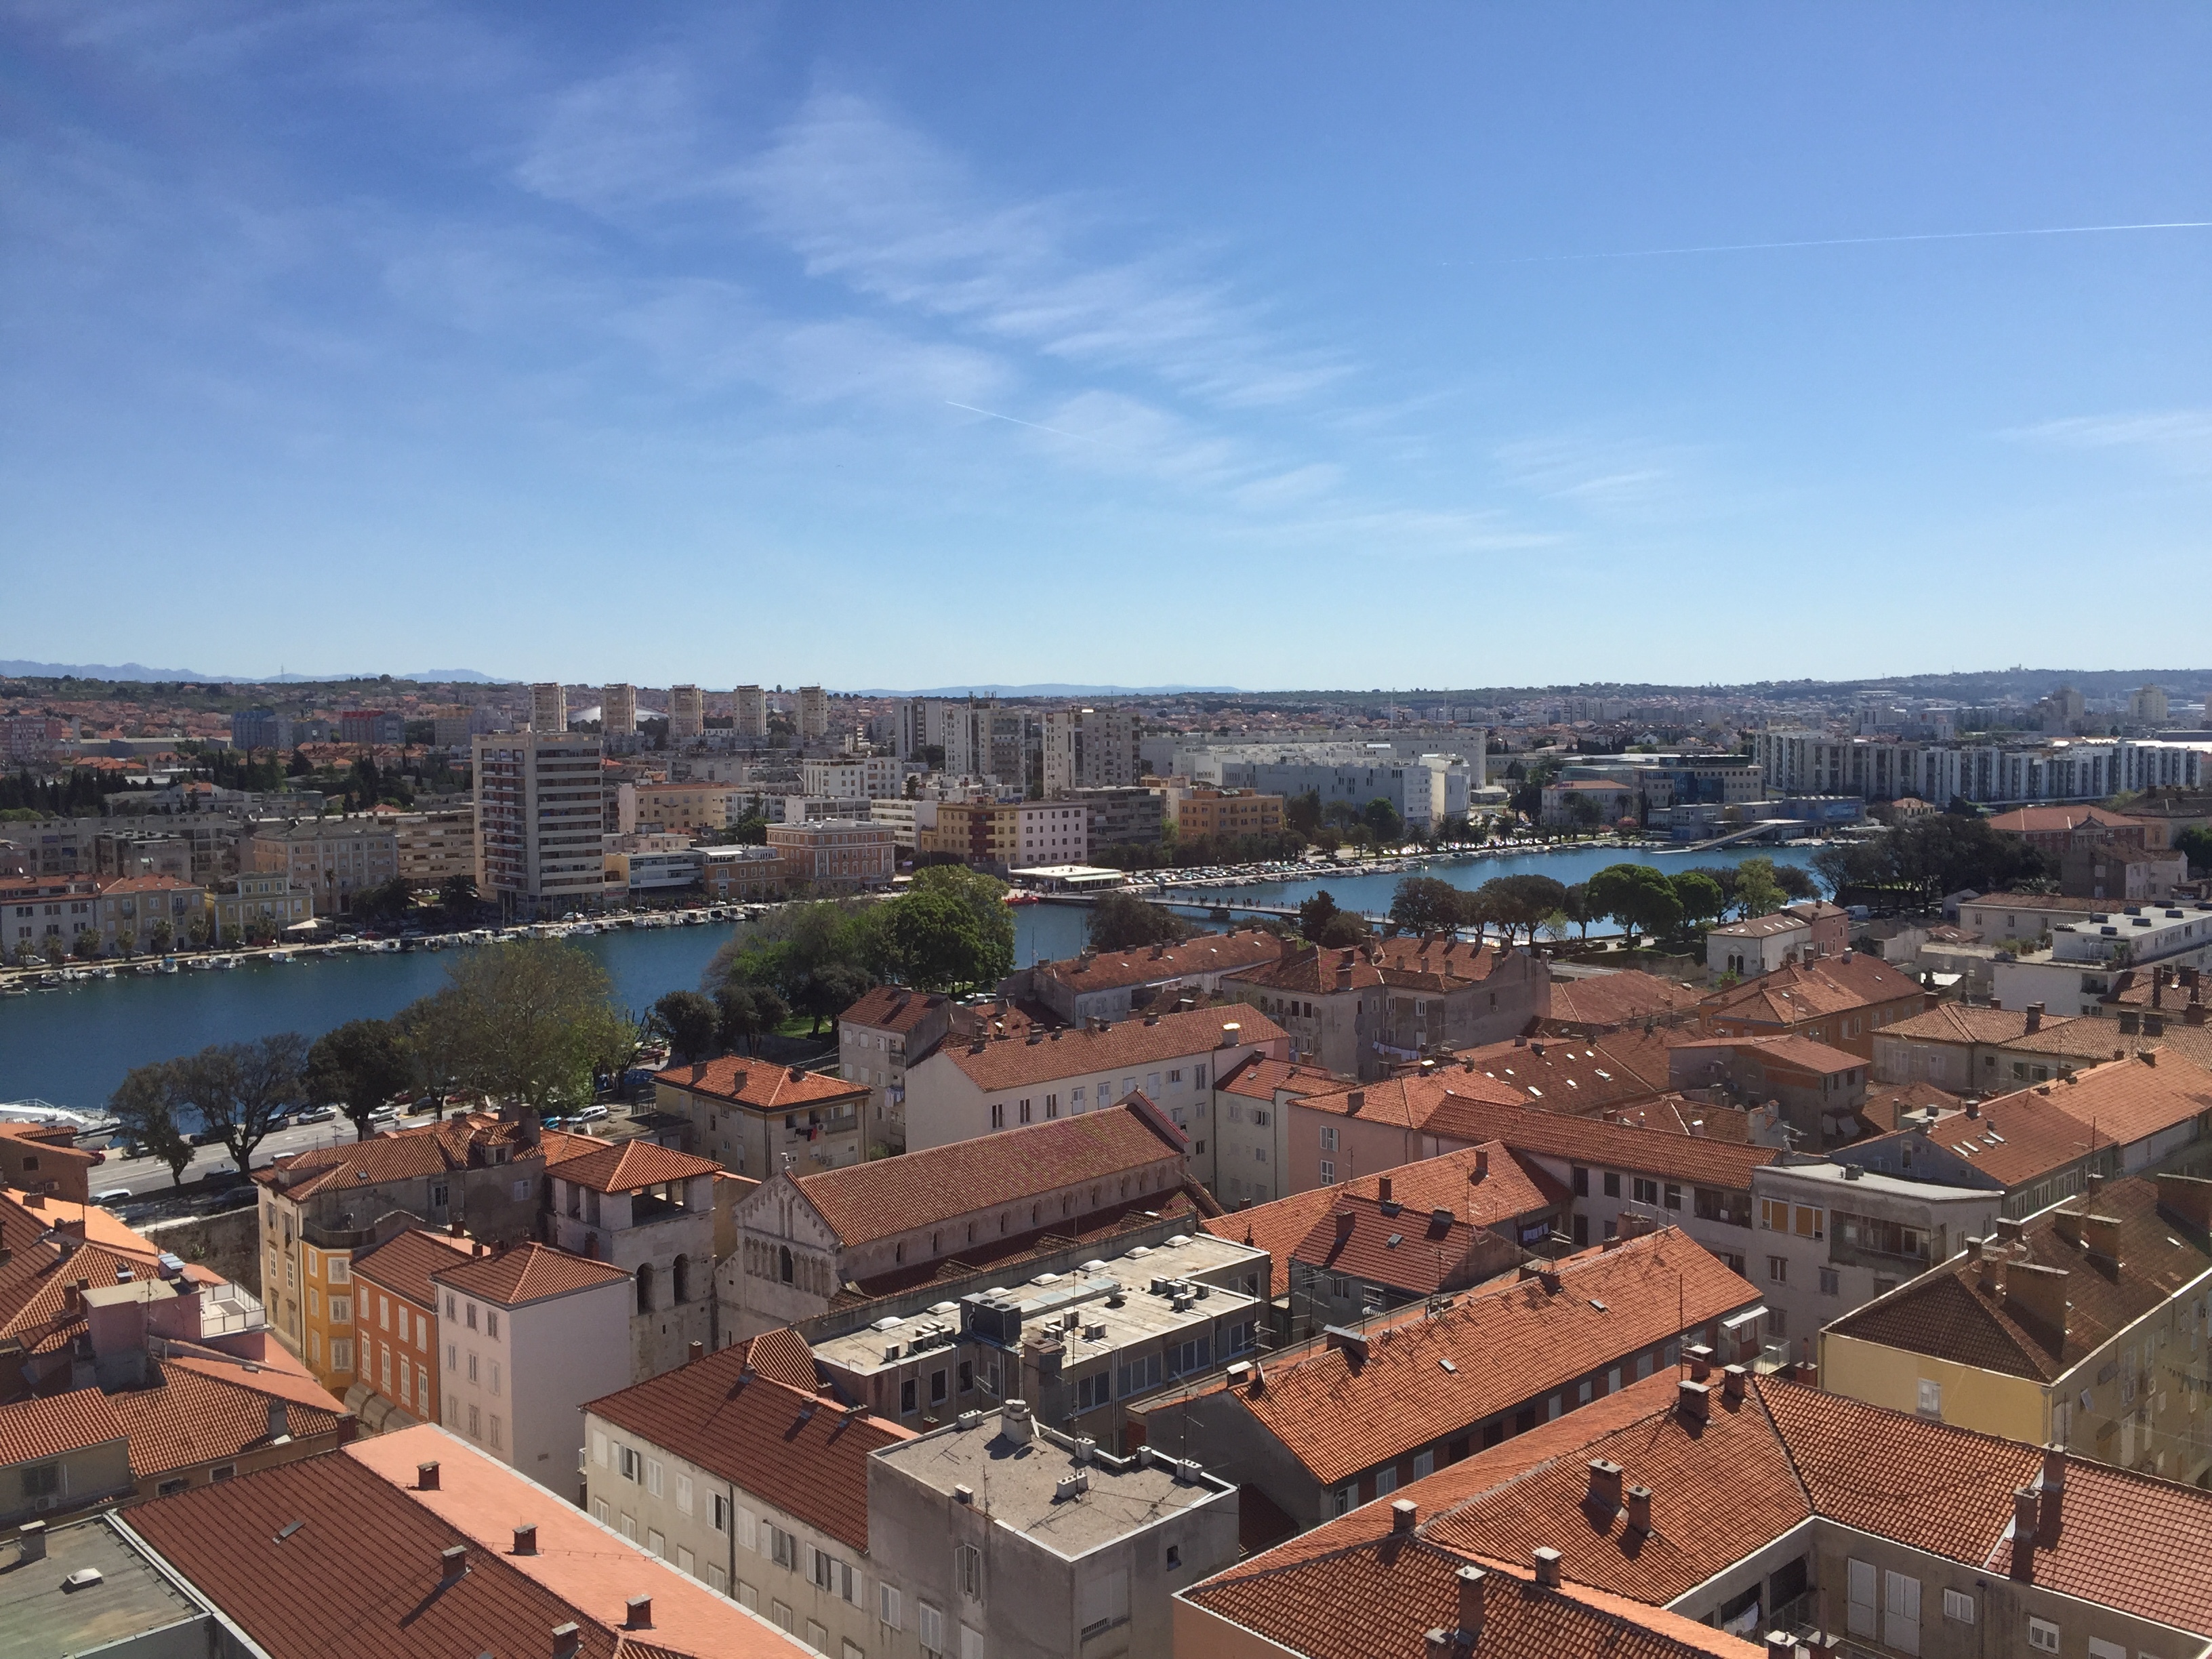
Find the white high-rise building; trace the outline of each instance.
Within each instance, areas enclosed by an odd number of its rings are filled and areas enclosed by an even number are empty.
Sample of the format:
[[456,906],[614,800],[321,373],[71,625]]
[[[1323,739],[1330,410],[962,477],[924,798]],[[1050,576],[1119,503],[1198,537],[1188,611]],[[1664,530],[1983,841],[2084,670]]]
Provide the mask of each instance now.
[[703,700],[700,688],[695,684],[672,685],[670,691],[669,719],[671,744],[683,744],[697,740],[703,728]]
[[829,701],[823,687],[817,685],[799,687],[796,708],[798,736],[802,743],[825,738],[829,732]]
[[1046,798],[1054,798],[1076,787],[1134,787],[1145,775],[1139,749],[1142,720],[1135,711],[1118,708],[1066,708],[1048,710],[1044,718],[1042,786]]
[[521,914],[558,914],[597,904],[605,889],[605,792],[601,780],[603,746],[598,738],[581,734],[531,732],[476,736],[471,744],[476,785],[477,878],[480,893]]
[[763,688],[757,684],[736,686],[733,695],[733,734],[738,741],[765,738],[767,732],[767,702]]
[[532,729],[539,732],[555,734],[565,732],[568,728],[565,688],[559,683],[543,683],[532,685]]

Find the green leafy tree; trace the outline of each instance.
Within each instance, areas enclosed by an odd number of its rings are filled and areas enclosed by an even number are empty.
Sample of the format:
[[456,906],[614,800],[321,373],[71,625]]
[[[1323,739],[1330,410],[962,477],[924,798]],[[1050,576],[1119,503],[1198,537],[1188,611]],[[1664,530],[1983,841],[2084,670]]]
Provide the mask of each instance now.
[[110,1097],[107,1110],[116,1118],[122,1140],[166,1164],[172,1170],[173,1186],[181,1184],[181,1175],[191,1160],[194,1150],[182,1121],[183,1104],[174,1061],[163,1061],[132,1067]]
[[458,873],[446,878],[439,887],[437,902],[441,920],[449,927],[465,927],[475,920],[480,908],[480,897],[477,884],[473,877],[465,873]]
[[1680,906],[1684,924],[1692,928],[1701,928],[1718,920],[1726,911],[1729,901],[1719,884],[1703,870],[1690,868],[1669,878]]
[[449,1067],[453,1080],[497,1100],[514,1100],[542,1113],[562,1105],[589,1103],[595,1072],[616,1069],[635,1048],[636,1027],[611,1000],[610,981],[596,958],[577,947],[556,940],[526,940],[463,954],[448,969],[448,983],[416,1012],[422,1051]]
[[697,991],[678,990],[665,994],[653,1006],[648,1019],[648,1030],[668,1042],[673,1058],[686,1062],[707,1058],[715,1051],[720,1026],[720,1012],[714,1002]]
[[1451,931],[1462,925],[1465,895],[1462,890],[1443,880],[1427,877],[1410,877],[1401,880],[1395,889],[1389,914],[1391,921],[1405,932],[1424,934]]
[[1404,822],[1397,808],[1387,799],[1379,797],[1368,802],[1360,813],[1361,822],[1381,845],[1395,845],[1403,842],[1405,831]]
[[101,943],[99,934],[88,927],[80,927],[72,941],[72,953],[81,961],[91,961],[101,953]]
[[136,953],[137,939],[135,929],[126,927],[118,929],[115,942],[118,953],[127,959]]
[[191,917],[186,925],[186,936],[190,947],[194,950],[205,950],[213,937],[213,925],[204,912]]
[[1286,799],[1284,807],[1284,817],[1286,826],[1302,837],[1310,840],[1320,829],[1322,822],[1322,803],[1317,791],[1310,790]]
[[2185,855],[2189,866],[2193,870],[2212,870],[2212,827],[2197,826],[2184,830],[2173,838],[2173,846]]
[[1469,898],[1469,914],[1477,925],[1500,927],[1510,944],[1517,932],[1525,931],[1532,944],[1536,928],[1549,916],[1565,908],[1566,885],[1553,878],[1534,873],[1496,878],[1482,884]]
[[175,933],[173,924],[166,919],[154,921],[149,933],[149,950],[157,954],[166,954],[171,951],[174,944]]
[[1622,925],[1632,947],[1638,933],[1664,933],[1678,925],[1682,915],[1682,904],[1668,877],[1651,866],[1625,863],[1607,866],[1589,878],[1590,902]]
[[726,981],[715,997],[720,1039],[730,1049],[743,1048],[749,1054],[757,1054],[759,1037],[775,1032],[792,1017],[789,1006],[771,987]]
[[409,919],[413,908],[413,890],[404,878],[396,876],[386,882],[356,892],[352,896],[351,912],[357,920],[376,926],[396,926]]
[[1789,901],[1814,900],[1820,897],[1820,885],[1810,872],[1797,865],[1775,862],[1771,864],[1773,878]]
[[1602,918],[1604,914],[1591,902],[1588,883],[1568,884],[1561,908],[1561,915],[1565,920],[1578,927],[1580,939],[1586,940],[1590,924]]
[[1771,915],[1783,908],[1787,897],[1775,877],[1775,866],[1771,859],[1762,857],[1746,858],[1739,864],[1735,901],[1739,915],[1745,919]]
[[370,1116],[385,1103],[408,1090],[416,1079],[416,1060],[399,1024],[392,1020],[362,1018],[349,1021],[318,1037],[307,1050],[303,1081],[306,1099],[314,1105],[336,1105],[354,1126],[357,1138],[367,1138]]
[[[1012,910],[1006,903],[1007,884],[983,872],[961,866],[942,865],[916,871],[907,897],[941,894],[957,900],[967,909],[975,926],[975,941],[971,964],[957,982],[975,987],[993,987],[1012,971],[1014,959],[1015,923]],[[904,899],[892,902],[894,910]]]
[[1125,891],[1110,891],[1101,896],[1091,911],[1087,921],[1087,943],[1100,951],[1117,951],[1146,948],[1156,944],[1175,944],[1192,935],[1193,924],[1176,912]]
[[211,1045],[173,1063],[177,1089],[195,1109],[203,1127],[220,1139],[241,1173],[249,1170],[252,1152],[276,1128],[282,1115],[304,1102],[303,1079],[309,1045],[299,1033],[284,1032],[233,1043]]
[[914,890],[884,907],[878,931],[883,961],[893,979],[920,989],[946,992],[995,983],[1001,958],[983,935],[973,914],[955,893],[938,889]]

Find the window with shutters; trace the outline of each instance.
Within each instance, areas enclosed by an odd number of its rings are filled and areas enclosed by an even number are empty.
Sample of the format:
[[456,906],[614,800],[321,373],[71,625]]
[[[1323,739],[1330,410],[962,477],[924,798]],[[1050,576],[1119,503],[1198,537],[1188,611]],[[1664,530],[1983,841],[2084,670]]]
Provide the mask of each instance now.
[[2039,1651],[2055,1653],[2060,1650],[2061,1638],[2060,1627],[2052,1622],[2032,1616],[2028,1619],[2028,1644],[2030,1648]]
[[1851,1558],[1847,1561],[1848,1578],[1847,1626],[1849,1633],[1873,1638],[1878,1635],[1877,1589],[1877,1571],[1873,1564]]
[[1079,1620],[1081,1639],[1088,1641],[1129,1619],[1129,1588],[1127,1570],[1121,1569],[1103,1573],[1082,1584],[1079,1599]]
[[1954,1589],[1946,1589],[1943,1598],[1944,1615],[1947,1620],[1972,1626],[1976,1620],[1976,1602],[1972,1595]]
[[648,1492],[656,1497],[663,1495],[663,1485],[664,1474],[663,1467],[659,1460],[648,1458],[646,1462],[646,1486]]
[[944,1614],[941,1609],[925,1600],[917,1603],[917,1630],[921,1648],[928,1659],[943,1659],[944,1645]]
[[981,1595],[981,1583],[980,1550],[973,1546],[957,1545],[954,1551],[955,1581],[963,1595],[972,1600],[980,1600]]
[[770,1555],[776,1565],[794,1571],[799,1570],[799,1546],[795,1536],[770,1523],[764,1523],[764,1529],[769,1536]]
[[901,1629],[901,1592],[896,1587],[885,1583],[878,1583],[878,1618],[883,1626],[893,1632]]
[[690,1475],[679,1474],[676,1483],[676,1503],[679,1511],[687,1515],[693,1512],[694,1505],[693,1484]]
[[960,1628],[961,1643],[960,1659],[986,1659],[986,1646],[983,1633],[963,1623]]

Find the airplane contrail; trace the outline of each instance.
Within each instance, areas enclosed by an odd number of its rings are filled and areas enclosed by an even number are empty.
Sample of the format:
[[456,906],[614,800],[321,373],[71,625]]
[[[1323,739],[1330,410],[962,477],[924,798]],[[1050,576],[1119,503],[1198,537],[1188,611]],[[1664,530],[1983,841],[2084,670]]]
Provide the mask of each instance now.
[[1083,441],[1096,443],[1100,441],[1091,437],[1024,420],[1013,416],[947,399],[945,404],[948,406],[1054,434],[1066,436]]
[[1582,253],[1525,256],[1495,261],[1447,261],[1447,264],[1551,263],[1638,258],[1735,252],[1784,250],[1836,246],[2134,232],[2212,228],[2212,221],[2172,222],[1894,234],[1772,241],[1743,244],[1692,246]]

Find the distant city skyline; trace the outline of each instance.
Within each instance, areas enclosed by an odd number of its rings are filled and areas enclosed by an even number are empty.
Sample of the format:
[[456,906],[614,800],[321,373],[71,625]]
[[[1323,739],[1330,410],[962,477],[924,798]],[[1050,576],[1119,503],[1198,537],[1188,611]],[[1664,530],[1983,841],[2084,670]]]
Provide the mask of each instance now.
[[2089,577],[2151,597],[2201,584],[2212,516],[2212,118],[2197,73],[2212,44],[2203,9],[1736,10],[1213,8],[1098,15],[971,6],[876,13],[678,5],[641,13],[239,5],[19,9],[6,145],[5,652],[58,660],[207,663],[265,676],[299,662],[453,661],[525,682],[554,662],[580,680],[948,684],[976,662],[1006,683],[1431,684],[1834,677],[1961,666],[2057,635],[2074,659],[2108,668],[2143,647],[2063,603]]

